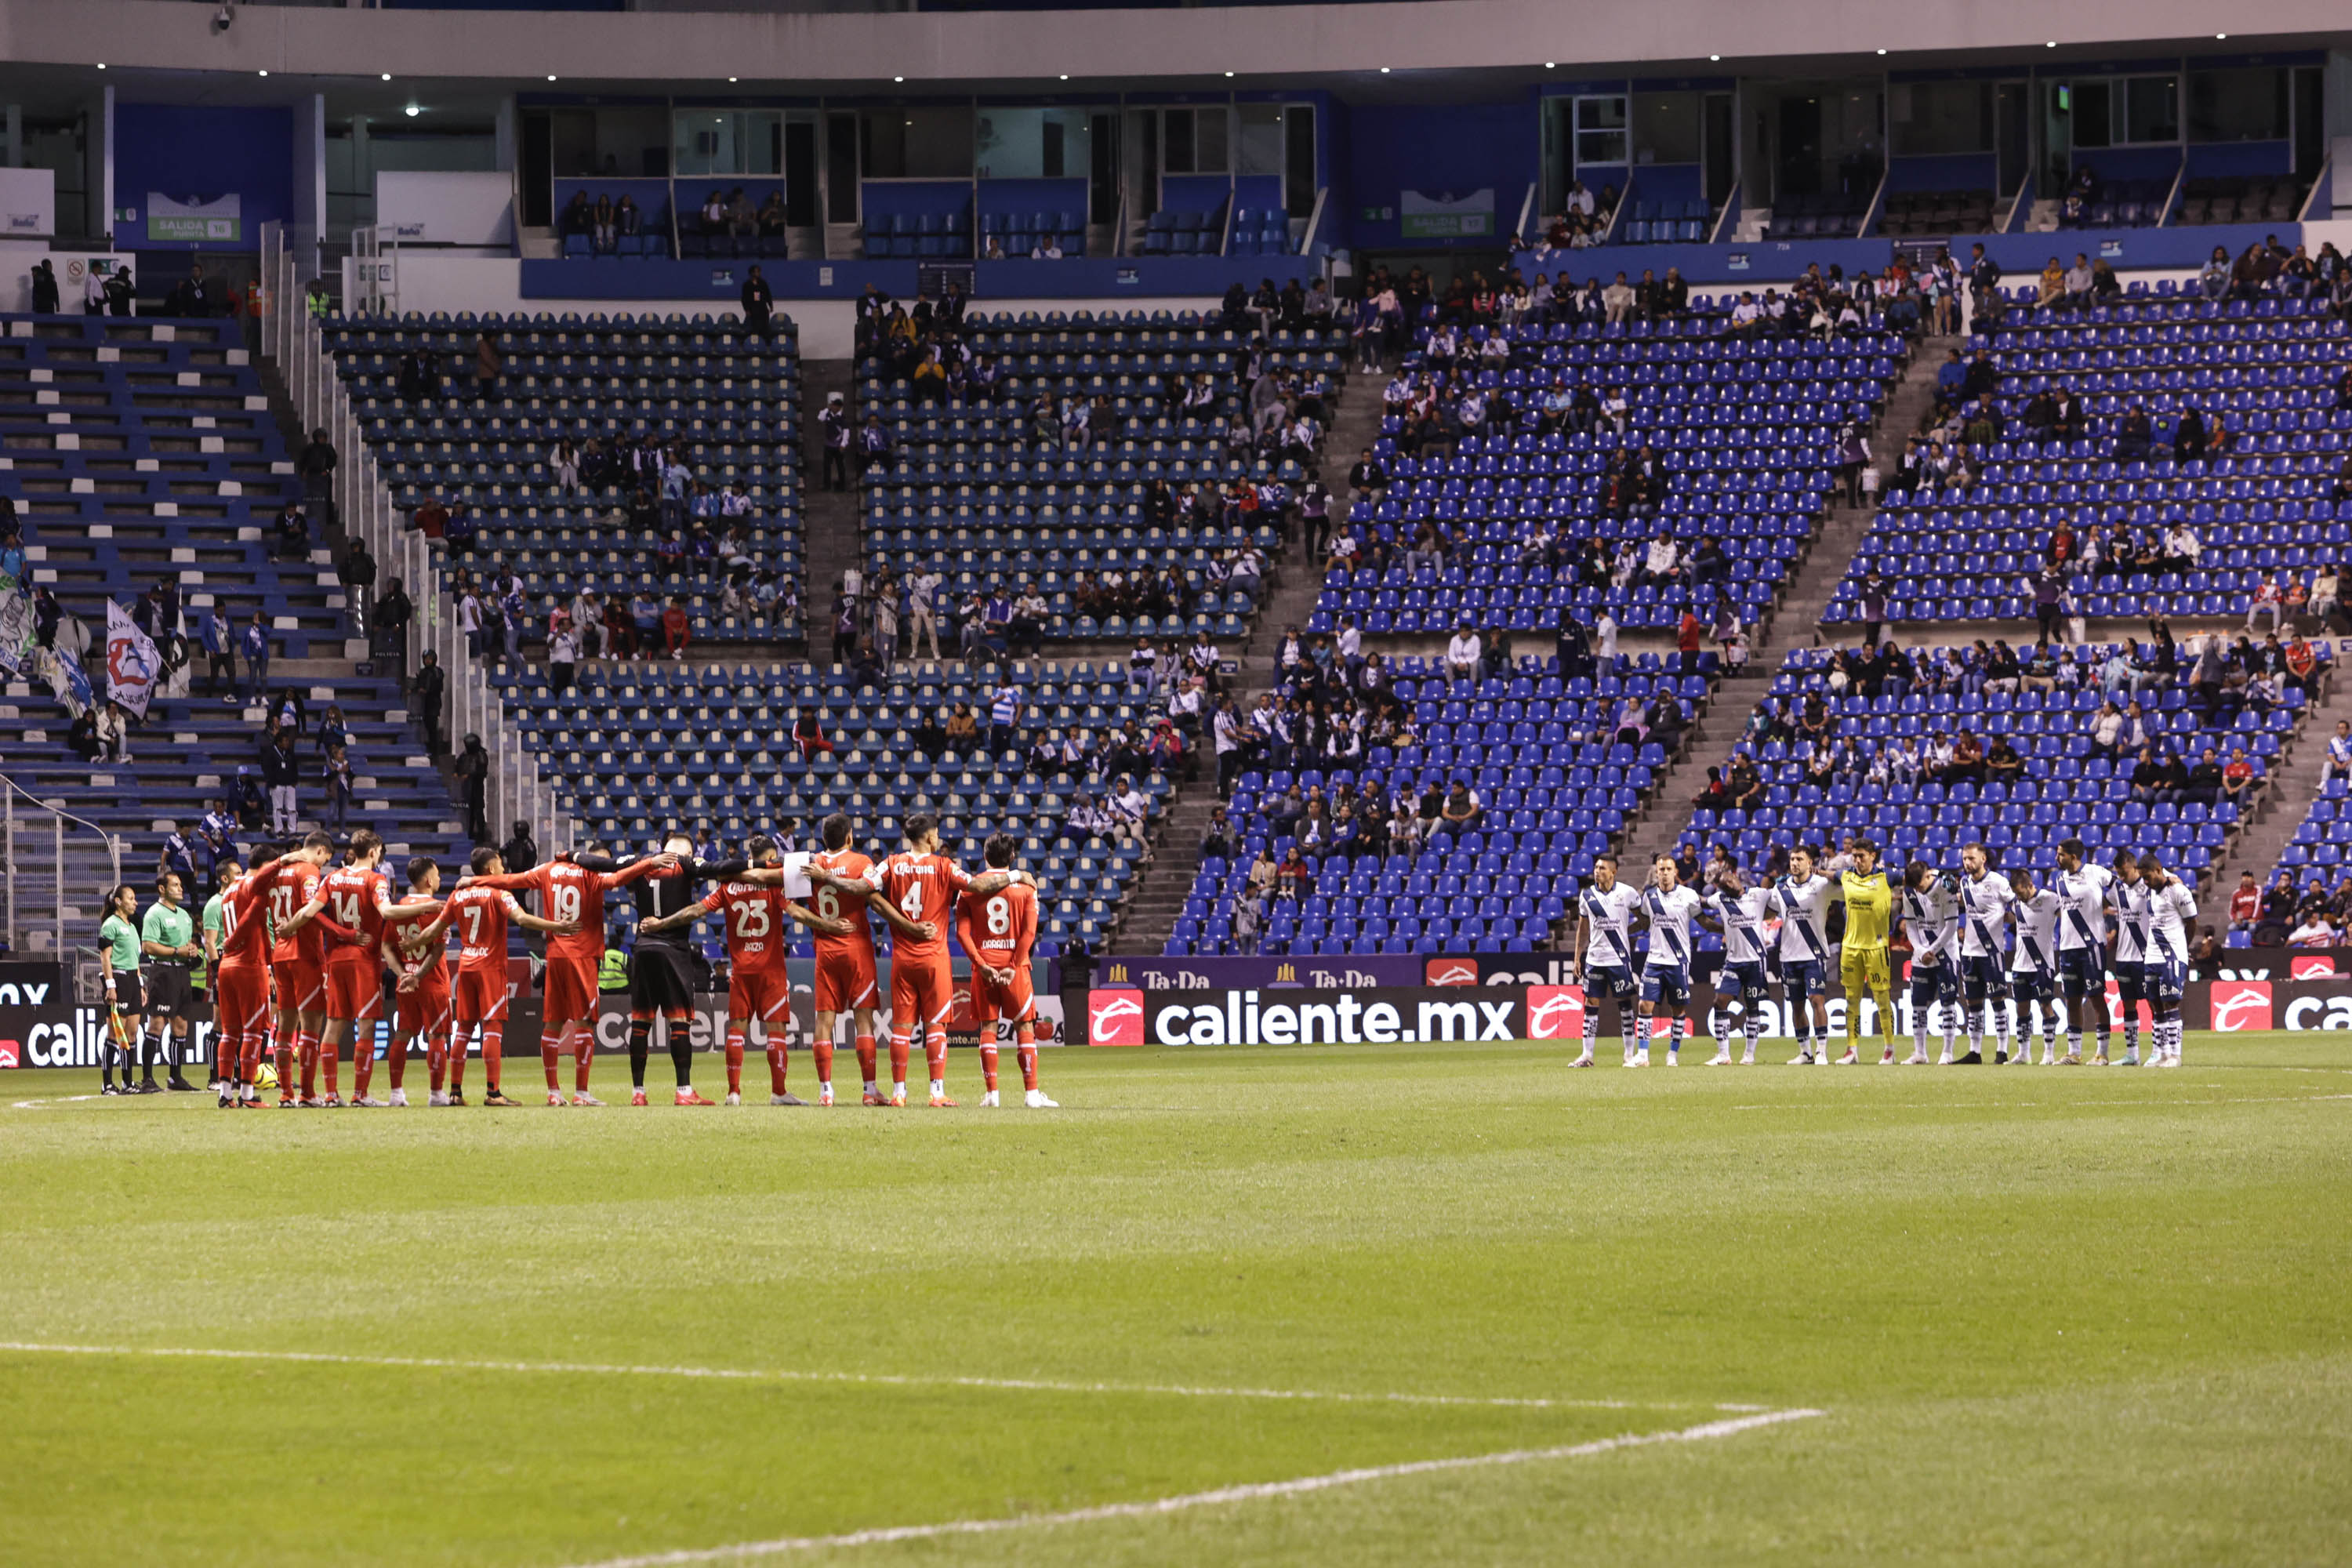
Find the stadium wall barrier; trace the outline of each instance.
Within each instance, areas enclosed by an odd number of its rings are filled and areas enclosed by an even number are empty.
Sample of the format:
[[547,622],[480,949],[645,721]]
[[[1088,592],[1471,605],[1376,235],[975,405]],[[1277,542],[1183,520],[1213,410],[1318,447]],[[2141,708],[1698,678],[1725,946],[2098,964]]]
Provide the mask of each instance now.
[[[525,300],[704,300],[712,305],[737,305],[751,266],[758,265],[777,300],[855,299],[869,282],[896,297],[913,298],[922,265],[917,260],[702,258],[682,260],[604,257],[585,259],[532,258],[520,261],[520,297]],[[1125,296],[1149,294],[1218,298],[1235,281],[1252,288],[1264,277],[1309,279],[1320,273],[1319,262],[1301,256],[1087,257],[946,263],[971,268],[973,299],[1098,300],[1126,309]]]
[[[1522,276],[1610,280],[1621,270],[1636,282],[1646,268],[1663,278],[1671,266],[1691,284],[1760,288],[1780,285],[1801,275],[1809,265],[1839,266],[1850,276],[1861,268],[1877,272],[1892,262],[1898,241],[1873,238],[1765,240],[1743,244],[1619,245],[1518,256],[1516,264]],[[2290,247],[2307,238],[2304,224],[2219,225],[2169,228],[2066,229],[2011,235],[1956,235],[1950,237],[1950,252],[1965,265],[1973,245],[1982,243],[2012,287],[2029,283],[2053,253],[2067,262],[2076,251],[2106,259],[2120,271],[2165,268],[2193,271],[2202,266],[2215,245],[2224,246],[2233,257],[2271,234]]]

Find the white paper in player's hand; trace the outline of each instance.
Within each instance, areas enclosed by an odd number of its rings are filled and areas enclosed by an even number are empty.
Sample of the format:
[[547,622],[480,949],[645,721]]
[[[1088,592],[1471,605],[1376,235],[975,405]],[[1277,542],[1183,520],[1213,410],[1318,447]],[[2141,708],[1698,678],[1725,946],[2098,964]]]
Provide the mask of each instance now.
[[805,900],[812,897],[814,889],[807,874],[808,865],[813,857],[809,852],[793,852],[782,855],[781,862],[784,874],[782,890],[788,898],[797,900]]

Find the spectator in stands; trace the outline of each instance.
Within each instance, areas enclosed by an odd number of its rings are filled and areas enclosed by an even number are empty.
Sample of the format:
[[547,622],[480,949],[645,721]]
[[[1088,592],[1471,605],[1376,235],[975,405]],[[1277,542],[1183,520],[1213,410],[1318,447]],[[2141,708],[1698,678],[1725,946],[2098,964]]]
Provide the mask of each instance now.
[[1603,304],[1607,324],[1617,325],[1628,321],[1635,311],[1639,300],[1636,290],[1628,284],[1625,272],[1619,270],[1613,281],[1603,293]]
[[270,634],[262,611],[255,609],[239,637],[238,650],[245,662],[249,688],[248,700],[257,701],[265,689],[271,654]]
[[1482,647],[1481,641],[1469,621],[1465,619],[1459,623],[1456,631],[1448,643],[1446,653],[1446,673],[1449,684],[1457,685],[1475,681],[1479,675]]
[[2198,292],[2207,300],[2219,300],[2228,293],[2231,279],[2231,263],[2226,248],[2217,243],[2195,282]]
[[338,452],[328,437],[328,433],[323,427],[313,430],[297,460],[297,472],[303,481],[306,509],[324,525],[331,525],[334,521],[332,495],[333,477],[339,463]]
[[439,397],[441,378],[436,357],[422,343],[413,347],[402,357],[396,375],[396,391],[403,401],[413,404]]
[[2284,592],[2273,573],[2265,572],[2254,588],[2245,623],[2245,630],[2250,637],[2254,631],[2257,619],[2268,616],[2270,632],[2274,635],[2280,628],[2283,616]]
[[306,561],[309,557],[311,546],[310,524],[299,504],[289,500],[281,509],[274,523],[273,559],[280,561]]
[[279,728],[262,747],[259,758],[260,774],[269,800],[271,831],[282,837],[293,833],[298,826],[298,792],[299,778],[299,762],[293,750],[295,732],[291,728]]
[[329,749],[322,765],[321,781],[327,803],[325,816],[328,825],[339,831],[347,826],[349,809],[355,787],[353,770],[345,747],[338,744]]
[[2352,722],[2338,721],[2326,746],[2321,762],[2320,784],[2323,790],[2333,780],[2342,778],[2352,782]]
[[751,266],[740,293],[740,300],[747,330],[757,333],[764,342],[772,337],[773,293],[757,263]]
[[883,427],[878,414],[869,413],[859,435],[857,448],[859,477],[861,480],[875,468],[887,469],[892,466],[893,449],[889,435]]
[[2057,257],[2053,255],[2049,258],[2037,281],[2036,305],[2044,308],[2055,308],[2066,302],[2067,276]]
[[2063,276],[2063,304],[2070,308],[2079,310],[2087,309],[2093,303],[2096,275],[2085,253],[2078,252],[2072,266],[2067,268]]
[[51,263],[45,258],[34,263],[31,277],[31,290],[32,309],[36,313],[54,314],[59,311],[59,289]]
[[2326,910],[2315,910],[2308,912],[2289,934],[2288,941],[2292,947],[2325,948],[2337,945],[2336,930]]
[[131,722],[130,716],[121,704],[110,698],[96,709],[93,737],[95,748],[91,761],[113,763],[127,763],[131,760],[127,744]]
[[2229,763],[2222,769],[2221,791],[2223,799],[2236,805],[2242,811],[2262,785],[2242,747],[2232,747]]
[[570,690],[573,683],[581,653],[580,639],[569,612],[559,611],[554,627],[548,638],[548,669],[550,689],[559,699]]
[[2153,440],[2153,427],[2143,405],[2135,402],[2128,405],[2120,425],[2115,452],[2117,460],[2126,462],[2145,459],[2148,455]]

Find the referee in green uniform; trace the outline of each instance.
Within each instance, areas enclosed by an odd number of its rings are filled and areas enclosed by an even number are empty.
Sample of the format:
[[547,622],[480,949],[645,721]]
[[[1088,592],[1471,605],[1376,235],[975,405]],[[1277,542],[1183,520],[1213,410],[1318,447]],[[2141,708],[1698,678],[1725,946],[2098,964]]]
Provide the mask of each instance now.
[[[136,923],[137,894],[127,883],[114,888],[108,900],[109,913],[100,926],[100,958],[109,1024],[109,1038],[101,1047],[102,1095],[161,1091],[149,1074],[145,1090],[133,1086],[131,1073],[145,1002],[141,975],[142,940]],[[113,1080],[113,1067],[120,1057],[122,1082],[118,1089]]]
[[200,939],[204,953],[203,967],[197,977],[197,985],[204,991],[215,1041],[207,1087],[216,1087],[219,1079],[219,1021],[213,982],[221,958],[220,944],[226,939],[225,897],[230,883],[242,875],[243,866],[234,852],[222,857],[213,868],[214,890],[203,908],[200,925]]
[[[188,1042],[189,1015],[195,1002],[191,970],[203,954],[195,943],[194,919],[182,903],[183,887],[179,873],[166,870],[156,879],[157,901],[147,910],[142,926],[142,952],[147,961],[147,1014],[156,1034],[155,1047],[163,1054],[169,1068],[167,1086],[173,1091],[194,1092],[195,1087],[184,1079],[180,1068]],[[143,1083],[152,1083],[153,1052],[142,1063]]]

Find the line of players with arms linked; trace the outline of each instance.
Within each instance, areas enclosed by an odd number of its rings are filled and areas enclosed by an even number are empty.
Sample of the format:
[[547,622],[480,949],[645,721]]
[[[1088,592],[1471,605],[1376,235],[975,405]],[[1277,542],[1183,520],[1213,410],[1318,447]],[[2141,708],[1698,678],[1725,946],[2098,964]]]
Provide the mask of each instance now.
[[[984,846],[988,869],[975,877],[940,852],[937,820],[922,814],[904,820],[904,849],[877,863],[853,847],[853,823],[838,814],[823,823],[824,849],[794,869],[809,885],[806,905],[785,894],[786,864],[772,838],[751,837],[740,859],[700,864],[684,835],[668,835],[660,852],[621,862],[592,850],[509,874],[498,849],[480,846],[446,899],[440,866],[427,856],[407,861],[405,893],[394,895],[377,834],[354,832],[339,866],[330,836],[317,831],[228,876],[217,899],[219,932],[212,984],[217,1040],[213,1085],[223,1107],[259,1108],[270,1075],[281,1107],[340,1107],[340,1056],[352,1045],[352,1106],[404,1106],[407,1057],[421,1042],[434,1105],[463,1105],[468,1050],[478,1038],[488,1106],[515,1106],[501,1087],[510,923],[546,935],[541,1055],[548,1105],[600,1106],[590,1089],[608,893],[628,889],[639,917],[630,968],[632,1104],[647,1104],[644,1081],[656,1027],[667,1037],[678,1106],[713,1105],[692,1086],[690,1017],[698,973],[688,928],[705,913],[721,917],[730,963],[726,1104],[740,1104],[746,1043],[755,1026],[764,1033],[772,1105],[805,1105],[787,1087],[790,987],[785,966],[787,922],[814,932],[816,1105],[832,1106],[835,1040],[841,1019],[852,1022],[866,1106],[906,1106],[908,1066],[919,1043],[928,1058],[930,1106],[953,1107],[946,1087],[947,1028],[955,996],[948,940],[950,928],[971,962],[971,1007],[982,1030],[983,1106],[998,1105],[998,1030],[1013,1038],[1028,1107],[1053,1108],[1038,1087],[1031,956],[1038,921],[1036,881],[1013,865],[1016,842],[1000,835]],[[139,1030],[144,998],[134,945],[127,963],[103,963],[114,1041],[130,1087],[129,1038]],[[888,1086],[878,1079],[879,969],[869,915],[892,928]],[[386,1100],[373,1096],[374,1040],[388,986],[394,998]],[[574,1086],[568,1100],[560,1085],[563,1057],[574,1058]],[[453,977],[445,936],[454,926],[461,947]],[[520,893],[537,893],[542,915],[524,910]]]
[[[1853,845],[1850,863],[1831,876],[1810,847],[1790,851],[1787,876],[1750,884],[1733,867],[1705,892],[1683,883],[1673,857],[1658,857],[1646,889],[1619,879],[1615,858],[1603,856],[1580,898],[1572,973],[1586,994],[1581,1055],[1571,1066],[1593,1067],[1601,1001],[1616,1005],[1627,1067],[1645,1067],[1658,1018],[1667,1018],[1667,1066],[1674,1066],[1690,1018],[1695,923],[1721,933],[1723,954],[1709,1019],[1717,1052],[1708,1065],[1732,1065],[1730,1013],[1736,1005],[1746,1049],[1738,1065],[1754,1065],[1764,1003],[1777,986],[1791,1015],[1800,1051],[1790,1065],[1826,1065],[1832,1059],[1826,1005],[1833,968],[1846,996],[1844,1066],[1859,1063],[1864,995],[1874,1000],[1885,1065],[1897,1065],[1890,934],[1898,917],[1909,943],[1914,1052],[1903,1065],[1927,1065],[1931,1015],[1942,1037],[1941,1065],[1981,1065],[1989,1043],[1997,1066],[2032,1063],[2032,1010],[2041,1013],[2043,1066],[2082,1066],[2084,1030],[2095,1026],[2095,1065],[2110,1065],[2109,973],[2121,1005],[2126,1066],[2179,1068],[2194,894],[2155,854],[2116,853],[2111,868],[2091,863],[2079,838],[2061,844],[2051,885],[2039,888],[2028,868],[1999,872],[1981,843],[1964,846],[1958,873],[1913,860],[1895,883],[1866,838]],[[2140,1057],[2137,1009],[2144,1001],[2152,1019],[2148,1055]],[[1634,953],[1635,925],[1647,927],[1647,954]],[[2063,1019],[2067,1048],[2056,1051]]]

